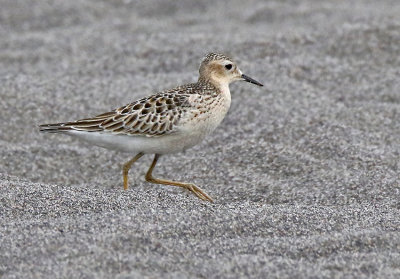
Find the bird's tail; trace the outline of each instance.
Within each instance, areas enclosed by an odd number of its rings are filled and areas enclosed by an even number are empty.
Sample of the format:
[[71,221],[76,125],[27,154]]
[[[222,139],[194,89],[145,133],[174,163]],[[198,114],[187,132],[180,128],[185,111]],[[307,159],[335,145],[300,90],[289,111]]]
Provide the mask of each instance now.
[[40,131],[40,132],[57,133],[64,133],[68,131],[72,130],[71,127],[65,125],[69,123],[55,123],[53,124],[45,124],[39,125]]

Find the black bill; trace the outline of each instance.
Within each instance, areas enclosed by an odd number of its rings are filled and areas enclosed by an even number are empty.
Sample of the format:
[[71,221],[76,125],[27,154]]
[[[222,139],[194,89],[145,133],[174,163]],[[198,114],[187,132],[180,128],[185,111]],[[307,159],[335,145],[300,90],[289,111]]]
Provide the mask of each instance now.
[[241,77],[244,78],[242,79],[248,82],[259,86],[263,86],[264,85],[259,82],[243,74],[242,75]]

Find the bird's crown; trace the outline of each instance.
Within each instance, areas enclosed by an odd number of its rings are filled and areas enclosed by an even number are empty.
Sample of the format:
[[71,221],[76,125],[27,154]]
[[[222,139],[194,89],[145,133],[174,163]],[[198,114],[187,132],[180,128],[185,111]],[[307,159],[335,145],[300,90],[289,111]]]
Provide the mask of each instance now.
[[233,60],[231,58],[224,54],[211,52],[212,53],[209,53],[203,58],[202,63],[206,64],[211,61],[220,60],[228,60],[233,62]]

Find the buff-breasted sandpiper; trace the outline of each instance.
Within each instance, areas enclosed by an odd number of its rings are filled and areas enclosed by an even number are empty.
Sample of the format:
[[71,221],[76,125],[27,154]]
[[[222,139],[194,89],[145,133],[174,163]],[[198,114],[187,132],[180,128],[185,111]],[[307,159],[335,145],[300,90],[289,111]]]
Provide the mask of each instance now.
[[146,97],[140,99],[120,108],[93,117],[70,122],[40,125],[40,131],[46,132],[67,134],[101,147],[137,154],[123,165],[123,176],[124,190],[128,189],[128,173],[133,163],[145,154],[156,154],[145,176],[148,182],[182,187],[192,192],[202,200],[213,201],[209,196],[194,184],[172,181],[153,177],[152,172],[158,160],[161,155],[183,151],[199,143],[208,135],[214,131],[224,118],[229,109],[231,102],[229,86],[231,82],[242,80],[261,86],[263,85],[242,73],[235,62],[228,56],[216,53],[210,53],[202,60],[199,71],[199,80],[195,83],[187,84]]

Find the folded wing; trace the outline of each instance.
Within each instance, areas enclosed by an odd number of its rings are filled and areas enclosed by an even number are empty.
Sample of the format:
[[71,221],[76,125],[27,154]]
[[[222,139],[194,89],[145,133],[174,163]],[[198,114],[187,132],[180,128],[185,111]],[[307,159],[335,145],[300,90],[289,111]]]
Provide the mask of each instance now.
[[176,132],[177,123],[179,122],[185,112],[190,109],[189,95],[183,94],[174,94],[167,92],[163,92],[152,96],[146,97],[122,107],[109,112],[98,115],[92,118],[83,119],[73,122],[40,125],[40,131],[46,132],[61,133],[71,131],[99,132],[106,133],[132,135],[139,135],[151,137],[159,136]]

